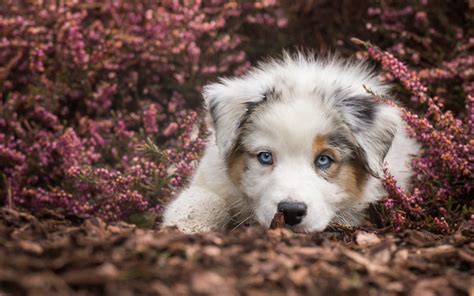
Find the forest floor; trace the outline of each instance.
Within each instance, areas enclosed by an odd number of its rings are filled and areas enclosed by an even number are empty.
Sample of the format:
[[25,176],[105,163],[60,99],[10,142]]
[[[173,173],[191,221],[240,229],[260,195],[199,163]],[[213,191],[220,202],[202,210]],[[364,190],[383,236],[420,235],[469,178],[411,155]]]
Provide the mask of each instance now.
[[344,229],[312,234],[296,234],[284,228],[268,230],[257,227],[243,227],[234,231],[187,235],[172,229],[141,229],[123,222],[108,224],[97,218],[81,220],[50,211],[34,216],[25,212],[0,207],[0,295],[183,295],[187,294],[200,295],[298,295],[302,294],[321,295],[474,295],[474,227],[464,223],[455,234],[443,236],[417,230],[407,230],[397,233],[371,228]]

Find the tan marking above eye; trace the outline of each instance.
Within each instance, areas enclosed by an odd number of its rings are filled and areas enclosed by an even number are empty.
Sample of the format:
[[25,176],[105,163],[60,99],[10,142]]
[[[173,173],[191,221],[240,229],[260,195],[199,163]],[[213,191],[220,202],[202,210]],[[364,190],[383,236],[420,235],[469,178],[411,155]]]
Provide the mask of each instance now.
[[367,181],[367,173],[361,164],[354,160],[352,161],[342,161],[341,157],[336,149],[328,144],[326,136],[317,136],[313,142],[312,150],[314,159],[315,159],[322,154],[326,154],[334,160],[334,163],[326,169],[322,170],[317,170],[317,173],[324,177],[328,181],[337,184],[347,192],[352,198],[357,199],[361,198],[363,191],[363,189]]
[[328,156],[335,162],[339,162],[340,160],[340,156],[336,149],[335,149],[328,144],[326,136],[317,136],[313,142],[312,151],[314,160],[316,160],[318,156],[324,154]]
[[313,154],[314,155],[318,154],[325,149],[328,148],[327,137],[325,136],[316,136],[313,142],[312,148]]

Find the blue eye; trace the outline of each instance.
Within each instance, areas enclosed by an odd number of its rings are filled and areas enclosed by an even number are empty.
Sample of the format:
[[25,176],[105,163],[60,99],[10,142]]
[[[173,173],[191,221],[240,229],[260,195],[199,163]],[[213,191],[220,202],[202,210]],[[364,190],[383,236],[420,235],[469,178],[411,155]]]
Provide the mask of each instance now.
[[330,167],[333,162],[333,160],[328,156],[323,154],[319,156],[318,156],[315,162],[315,164],[318,168],[325,169],[329,167]]
[[269,152],[260,152],[257,156],[258,161],[263,165],[272,165],[273,163],[273,157],[271,153]]

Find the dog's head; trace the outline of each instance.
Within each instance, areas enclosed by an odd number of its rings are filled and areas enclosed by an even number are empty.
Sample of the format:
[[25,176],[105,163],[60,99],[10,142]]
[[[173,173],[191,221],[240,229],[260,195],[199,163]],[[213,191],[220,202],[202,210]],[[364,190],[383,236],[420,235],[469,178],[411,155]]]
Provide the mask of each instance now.
[[287,55],[281,60],[264,63],[241,78],[224,79],[205,87],[204,96],[215,131],[217,146],[225,159],[230,179],[247,195],[255,211],[255,217],[262,224],[268,226],[277,210],[285,213],[285,222],[300,231],[311,231],[322,230],[344,210],[364,203],[364,190],[370,178],[377,177],[381,174],[383,160],[389,149],[399,121],[399,116],[394,109],[378,101],[367,93],[364,86],[384,95],[388,88],[380,83],[363,64],[352,62],[342,62],[336,59],[318,60],[299,54],[295,56]]

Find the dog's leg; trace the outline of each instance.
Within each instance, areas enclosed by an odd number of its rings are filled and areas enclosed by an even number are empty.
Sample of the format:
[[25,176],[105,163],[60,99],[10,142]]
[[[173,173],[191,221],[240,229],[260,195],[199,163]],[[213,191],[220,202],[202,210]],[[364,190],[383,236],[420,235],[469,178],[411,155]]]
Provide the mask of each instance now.
[[188,233],[200,232],[216,230],[224,227],[230,220],[230,216],[224,199],[212,192],[203,188],[192,186],[184,191],[172,202],[168,205],[165,211],[163,225],[168,226],[176,226],[182,231]]

